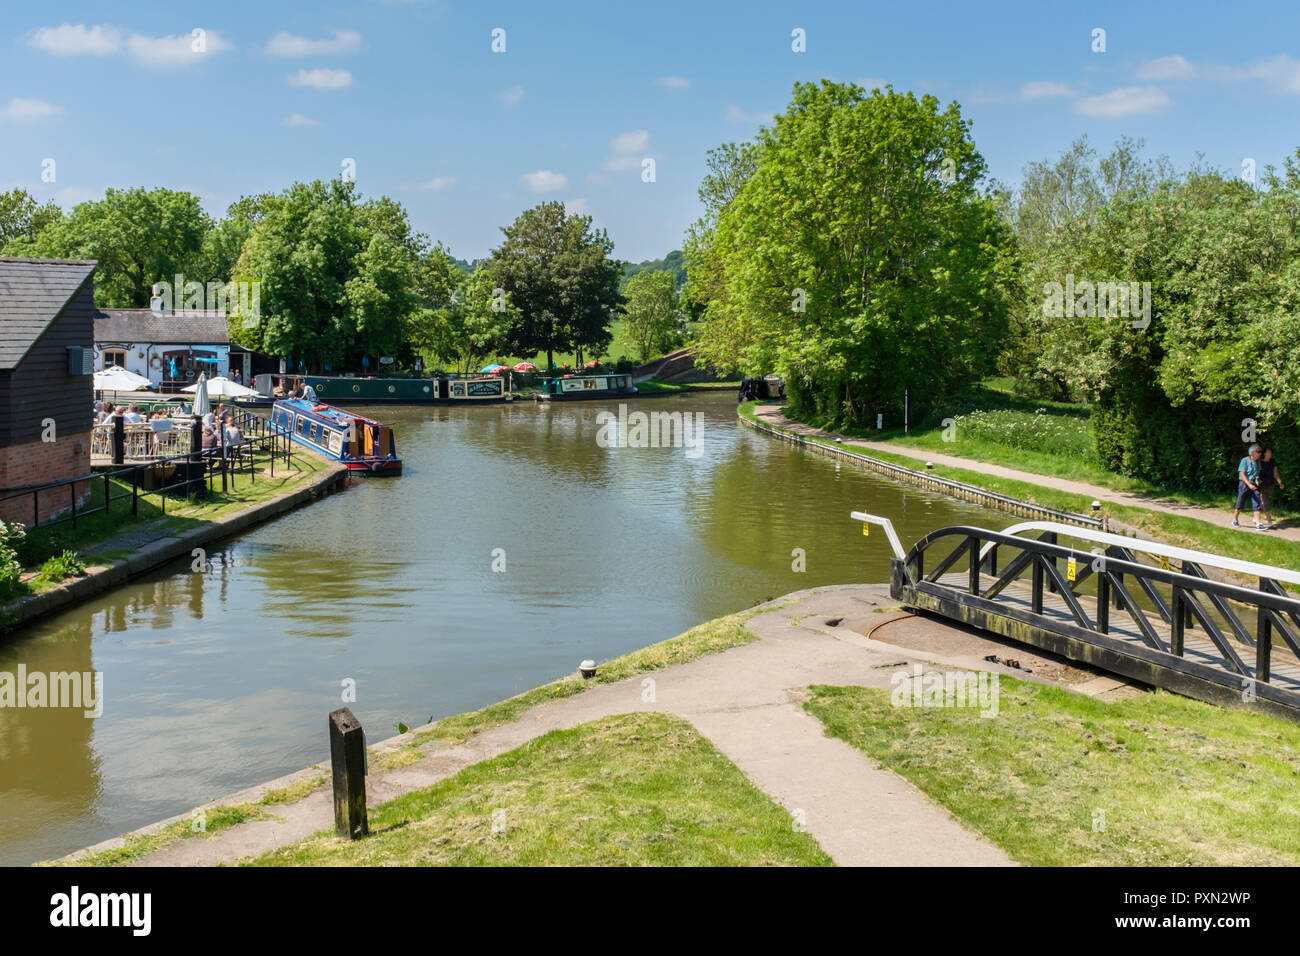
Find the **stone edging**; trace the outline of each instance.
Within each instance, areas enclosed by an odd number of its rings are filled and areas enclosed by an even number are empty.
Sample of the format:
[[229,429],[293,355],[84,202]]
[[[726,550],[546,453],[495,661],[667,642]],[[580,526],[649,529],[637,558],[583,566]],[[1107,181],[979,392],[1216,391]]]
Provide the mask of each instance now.
[[758,431],[791,443],[820,452],[828,456],[850,460],[880,474],[931,490],[978,502],[1017,515],[1106,530],[1108,519],[1058,510],[961,482],[914,470],[838,446],[830,445],[784,429],[753,420],[738,412],[738,418],[741,423]]
[[348,471],[344,465],[334,464],[312,478],[306,485],[212,521],[179,535],[164,537],[143,545],[133,554],[106,566],[88,569],[87,575],[69,579],[54,587],[19,599],[0,609],[11,634],[16,627],[38,617],[83,601],[181,556],[188,556],[192,549],[239,532],[299,506],[342,483]]

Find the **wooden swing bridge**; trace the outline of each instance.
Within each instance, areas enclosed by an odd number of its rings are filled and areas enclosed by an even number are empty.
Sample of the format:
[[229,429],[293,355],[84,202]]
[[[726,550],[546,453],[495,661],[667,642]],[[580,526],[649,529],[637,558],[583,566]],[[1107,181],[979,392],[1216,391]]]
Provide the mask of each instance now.
[[945,527],[926,535],[905,552],[889,519],[852,511],[852,519],[882,527],[892,549],[890,593],[906,607],[935,614],[1135,680],[1212,703],[1254,709],[1300,721],[1300,601],[1287,588],[1300,588],[1300,572],[1049,521],[1027,521],[998,532],[970,526]]

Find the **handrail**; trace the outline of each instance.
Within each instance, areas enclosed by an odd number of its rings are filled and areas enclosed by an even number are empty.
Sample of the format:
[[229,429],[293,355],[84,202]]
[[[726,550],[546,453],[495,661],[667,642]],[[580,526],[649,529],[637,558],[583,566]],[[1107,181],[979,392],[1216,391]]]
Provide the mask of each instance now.
[[883,528],[897,559],[904,560],[906,556],[899,539],[890,519],[861,512],[853,511],[850,517],[868,524],[875,524]]
[[[1038,521],[1026,521],[1003,529],[1002,534],[1015,536],[1023,531],[1044,531],[1123,548],[1131,552],[1137,552],[1205,565],[1253,577],[1281,581],[1300,586],[1300,572],[1184,548],[1153,541],[1148,541],[1054,522]],[[998,542],[987,542],[981,550],[981,558],[986,557],[991,550],[998,546]]]

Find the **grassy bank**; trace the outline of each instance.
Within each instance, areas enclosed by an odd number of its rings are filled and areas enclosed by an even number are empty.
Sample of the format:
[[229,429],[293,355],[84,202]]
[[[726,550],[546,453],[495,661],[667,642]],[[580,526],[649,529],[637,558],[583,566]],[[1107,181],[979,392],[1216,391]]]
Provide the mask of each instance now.
[[[511,722],[532,707],[578,694],[590,687],[684,663],[706,655],[753,642],[758,638],[743,623],[763,609],[757,608],[704,623],[678,636],[599,664],[597,676],[587,680],[573,674],[473,712],[450,716],[413,735],[411,742],[381,754],[371,747],[371,773],[384,773],[418,761],[423,755],[421,746],[436,741],[461,742],[482,731]],[[227,827],[265,815],[264,807],[296,802],[328,783],[328,776],[319,776],[267,793],[257,803],[210,808],[205,832],[194,833],[188,820],[173,823],[158,833],[128,837],[124,847],[77,859],[78,866],[113,866],[131,862],[176,841],[214,834]]]
[[704,866],[829,865],[831,861],[810,836],[793,828],[789,814],[759,790],[687,722],[661,713],[615,715],[567,730],[550,732],[508,753],[474,765],[433,786],[401,797],[369,811],[371,836],[360,841],[341,842],[329,831],[260,857],[254,865],[274,866],[487,865],[560,866],[605,865]]
[[[1102,509],[1103,514],[1159,540],[1175,545],[1272,565],[1291,568],[1300,567],[1300,543],[1262,533],[1228,527],[1231,512],[1224,507],[1222,527],[1199,519],[1154,511],[1137,506],[1105,502]],[[989,475],[968,469],[936,464],[928,473],[1048,507],[1079,513],[1092,513],[1090,496],[1071,493],[1032,483]],[[914,457],[869,449],[858,449],[863,455],[911,469],[922,469],[925,458],[923,454]],[[753,413],[754,402],[740,405],[740,415],[752,422],[758,422]],[[1088,475],[1067,473],[1059,476],[1088,482]],[[814,441],[827,447],[840,448],[827,441]],[[957,454],[948,446],[942,449],[946,454]]]
[[688,662],[703,656],[756,641],[757,637],[743,625],[761,609],[752,609],[704,623],[676,637],[649,646],[600,664],[596,676],[587,680],[575,673],[476,711],[444,718],[429,728],[418,732],[410,746],[415,747],[434,739],[458,742],[490,728],[512,722],[530,708],[577,694],[595,685],[621,681],[630,677]]
[[[1170,502],[1220,509],[1230,507],[1230,493],[1192,492],[1161,487],[1150,482],[1109,471],[1096,457],[1090,405],[1027,398],[1014,393],[1011,380],[992,379],[966,389],[953,400],[950,410],[930,416],[926,422],[914,423],[908,436],[901,427],[879,430],[861,427],[831,428],[829,421],[813,416],[799,419],[807,424],[849,437],[893,443],[917,449],[966,458],[1039,474],[1081,481],[1122,492],[1148,496]],[[1231,477],[1236,461],[1224,462],[1224,473]],[[944,417],[953,419],[949,427],[942,424]]]
[[1002,676],[997,717],[981,718],[976,708],[894,708],[887,690],[814,686],[806,708],[826,725],[828,733],[853,745],[911,782],[1021,863],[1042,866],[1077,865],[1295,865],[1300,862],[1300,810],[1292,796],[1300,764],[1300,726],[1264,716],[1235,711],[1160,692],[1113,703]]
[[[11,601],[58,584],[76,570],[76,563],[62,556],[69,551],[90,566],[109,563],[130,555],[141,545],[160,538],[177,535],[292,490],[330,466],[329,461],[309,453],[294,454],[291,468],[278,461],[273,479],[266,470],[252,475],[232,472],[228,475],[226,492],[222,492],[219,477],[214,480],[214,490],[205,498],[166,497],[156,494],[139,494],[134,516],[131,511],[131,484],[113,479],[109,480],[110,509],[78,518],[75,529],[69,521],[28,531],[15,553],[26,574],[17,585],[0,592],[0,601]],[[91,499],[85,510],[103,507],[106,490],[103,478],[91,481]]]

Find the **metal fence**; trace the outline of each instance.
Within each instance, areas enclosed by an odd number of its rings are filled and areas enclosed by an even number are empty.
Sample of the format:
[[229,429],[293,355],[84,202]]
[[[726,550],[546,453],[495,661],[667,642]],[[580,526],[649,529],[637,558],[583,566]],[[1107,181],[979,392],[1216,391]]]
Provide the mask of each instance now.
[[[221,441],[211,448],[193,450],[194,424],[172,431],[183,435],[183,451],[164,455],[144,441],[153,437],[152,428],[110,423],[107,427],[111,443],[117,450],[115,466],[105,470],[28,488],[0,497],[0,504],[30,497],[32,521],[28,529],[46,528],[69,522],[76,529],[78,520],[99,513],[110,513],[115,503],[128,501],[118,508],[128,508],[133,516],[138,515],[140,496],[157,495],[162,513],[166,514],[168,495],[179,494],[189,497],[213,492],[219,484],[221,493],[226,493],[241,475],[252,485],[263,469],[274,479],[277,461],[283,470],[292,469],[293,443],[289,433],[275,424],[242,408],[228,410],[242,434],[237,445]],[[102,502],[88,506],[78,507],[78,486],[90,485],[92,501],[98,482],[102,482]],[[41,522],[41,503],[63,498],[69,505]],[[125,463],[133,434],[141,437],[135,441],[141,460]],[[224,439],[224,428],[217,432]]]

